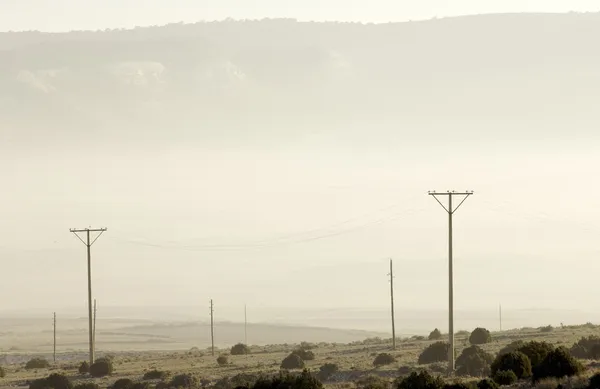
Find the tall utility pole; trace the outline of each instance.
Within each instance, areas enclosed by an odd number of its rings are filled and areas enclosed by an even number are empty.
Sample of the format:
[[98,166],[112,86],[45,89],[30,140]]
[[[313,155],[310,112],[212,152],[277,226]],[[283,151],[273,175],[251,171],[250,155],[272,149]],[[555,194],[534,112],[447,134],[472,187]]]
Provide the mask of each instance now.
[[54,312],[53,315],[53,358],[55,364],[56,362],[56,312]]
[[[448,191],[445,193],[440,193],[433,191],[428,192],[428,194],[434,197],[434,198],[448,214],[448,218],[449,232],[448,239],[449,283],[449,340],[448,369],[450,374],[454,373],[455,367],[455,363],[454,330],[453,293],[453,214],[457,211],[467,198],[473,194],[473,191],[458,192],[454,191]],[[454,209],[453,204],[453,196],[463,196],[458,205]],[[448,196],[448,206],[446,207],[438,198],[442,196]]]
[[213,300],[211,298],[210,303],[210,312],[211,332],[211,351],[213,357],[214,355],[214,322],[213,318],[214,310]]
[[[94,362],[94,341],[93,334],[92,311],[92,296],[91,273],[91,247],[96,241],[107,229],[105,228],[95,229],[88,228],[84,229],[69,229],[87,248],[88,296],[88,311],[89,333],[89,359],[90,367]],[[92,241],[90,238],[90,233],[99,233]],[[85,240],[78,234],[85,233]]]
[[93,337],[93,341],[94,347],[96,343],[95,340],[96,330],[96,326],[97,310],[96,299],[94,299],[93,316],[93,334],[92,339]]
[[396,351],[396,345],[395,324],[394,301],[394,294],[393,283],[394,279],[393,272],[393,262],[391,258],[390,261],[390,273],[388,274],[390,277],[390,286],[391,308],[391,313],[392,335],[392,349]]
[[499,308],[499,329],[501,333],[502,331],[502,307],[500,303]]
[[244,308],[244,343],[247,347],[248,346],[247,339],[247,307],[245,303]]

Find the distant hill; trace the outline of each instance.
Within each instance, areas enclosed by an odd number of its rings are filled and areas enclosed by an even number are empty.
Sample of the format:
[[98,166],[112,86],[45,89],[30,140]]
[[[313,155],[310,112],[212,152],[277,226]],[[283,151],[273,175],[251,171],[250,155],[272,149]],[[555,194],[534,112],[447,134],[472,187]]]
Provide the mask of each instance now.
[[[1,138],[12,143],[70,141],[92,137],[96,140],[149,142],[167,139],[203,142],[210,139],[287,138],[308,128],[321,131],[340,131],[349,126],[358,126],[372,136],[430,136],[432,131],[443,134],[447,129],[467,139],[486,137],[542,137],[592,133],[599,123],[596,103],[600,93],[600,52],[594,49],[595,37],[600,35],[600,14],[521,14],[487,15],[390,24],[312,23],[284,19],[183,24],[98,32],[45,33],[27,32],[0,34],[0,98]],[[368,124],[381,129],[373,134]]]

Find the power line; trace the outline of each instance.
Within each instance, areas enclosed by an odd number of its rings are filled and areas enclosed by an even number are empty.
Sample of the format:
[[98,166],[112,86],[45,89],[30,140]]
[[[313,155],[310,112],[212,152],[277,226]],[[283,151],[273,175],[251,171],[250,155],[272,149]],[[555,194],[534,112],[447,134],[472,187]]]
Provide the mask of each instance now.
[[[89,353],[90,367],[94,362],[94,342],[92,310],[92,296],[91,273],[91,247],[97,240],[107,229],[105,228],[95,229],[88,228],[84,229],[69,229],[87,248],[88,296],[88,310],[89,332]],[[91,231],[100,233],[91,241],[90,235]],[[86,239],[82,239],[79,233],[85,233]]]
[[[449,225],[448,234],[448,255],[449,267],[448,266],[449,286],[449,340],[448,369],[449,373],[453,375],[455,368],[455,358],[454,335],[453,298],[453,215],[473,192],[473,191],[458,192],[452,191],[448,191],[445,193],[438,193],[434,191],[431,191],[427,193],[434,197],[434,198],[448,214],[449,219],[448,220]],[[454,209],[452,200],[454,196],[465,196]],[[438,196],[448,196],[448,208],[439,200]]]

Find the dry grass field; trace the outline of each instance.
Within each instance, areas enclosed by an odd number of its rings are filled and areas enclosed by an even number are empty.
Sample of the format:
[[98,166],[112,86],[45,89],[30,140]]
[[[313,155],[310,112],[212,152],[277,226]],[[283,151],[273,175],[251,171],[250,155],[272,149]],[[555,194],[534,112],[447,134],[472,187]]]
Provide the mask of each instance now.
[[[111,377],[92,379],[79,374],[77,370],[80,362],[87,358],[83,347],[79,352],[61,353],[58,361],[51,369],[24,370],[24,359],[17,363],[5,363],[6,377],[0,380],[2,388],[27,386],[31,380],[44,377],[53,372],[58,371],[69,376],[76,383],[93,380],[102,388],[109,387],[118,378],[129,378],[140,381],[146,371],[155,369],[168,372],[170,376],[185,373],[193,374],[204,387],[228,388],[234,385],[223,380],[244,373],[275,373],[279,371],[281,362],[297,345],[284,345],[251,346],[251,355],[229,356],[229,349],[216,349],[214,357],[207,348],[195,348],[184,351],[112,351],[115,370]],[[415,338],[399,340],[396,351],[391,351],[391,339],[374,338],[348,343],[314,343],[315,360],[307,361],[307,367],[315,372],[325,363],[336,363],[339,367],[339,372],[326,382],[325,386],[345,388],[359,387],[366,388],[379,378],[389,381],[415,370],[426,369],[433,373],[442,374],[445,368],[444,363],[420,366],[416,362],[421,351],[432,342]],[[568,326],[544,332],[539,329],[523,329],[492,333],[493,342],[482,346],[488,352],[495,353],[514,340],[537,340],[570,347],[582,337],[598,334],[600,328],[587,323],[581,326]],[[584,376],[568,380],[563,387],[584,387],[588,376],[594,372],[597,366],[591,361],[583,361],[588,368]],[[373,366],[374,357],[380,352],[389,352],[397,358],[395,363],[379,368]],[[468,333],[460,332],[456,338],[458,353],[468,345]],[[228,365],[220,366],[216,360],[218,355],[228,355]],[[543,382],[536,385],[542,388],[556,389],[556,382]],[[13,351],[14,356],[19,355],[24,358],[35,356]],[[98,357],[107,354],[99,352]]]

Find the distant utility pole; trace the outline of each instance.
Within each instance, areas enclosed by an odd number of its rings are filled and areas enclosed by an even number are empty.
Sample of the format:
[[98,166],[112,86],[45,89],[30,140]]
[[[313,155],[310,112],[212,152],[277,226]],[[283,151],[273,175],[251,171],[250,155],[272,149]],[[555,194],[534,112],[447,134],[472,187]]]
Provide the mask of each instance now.
[[247,347],[248,346],[247,339],[247,307],[245,303],[244,308],[244,343]]
[[[453,289],[453,214],[457,211],[467,198],[473,194],[473,191],[458,192],[454,191],[448,191],[445,193],[440,193],[433,191],[429,191],[428,194],[434,197],[434,198],[448,214],[449,218],[449,238],[448,242],[449,276],[449,345],[450,343],[448,358],[448,370],[450,374],[454,373],[455,367],[455,359],[454,334]],[[454,209],[453,204],[453,196],[463,196],[463,197],[459,204]],[[443,204],[438,197],[448,196],[448,208]]]
[[394,278],[393,273],[393,262],[391,258],[390,261],[390,273],[388,274],[390,277],[390,286],[391,308],[391,313],[392,335],[392,349],[396,351],[396,345],[395,324],[394,301],[394,295],[393,282]]
[[95,341],[96,330],[96,326],[97,310],[96,299],[94,299],[93,318],[93,343],[95,347],[96,342]]
[[53,358],[55,364],[56,362],[56,312],[54,312],[53,315]]
[[[88,291],[88,311],[89,333],[89,359],[90,367],[94,362],[94,341],[93,334],[92,311],[92,296],[91,273],[91,247],[96,241],[107,229],[105,228],[95,229],[88,228],[84,229],[69,229],[87,248]],[[90,233],[95,232],[99,233],[92,241],[90,238]],[[86,239],[84,240],[78,233],[85,233]]]
[[214,355],[214,322],[213,318],[214,314],[214,308],[213,301],[211,298],[210,303],[210,311],[211,331],[211,351],[213,357]]
[[502,307],[500,303],[499,308],[499,329],[501,333],[502,331]]

